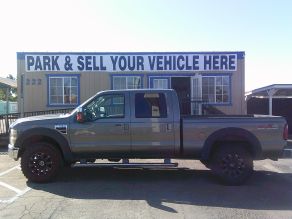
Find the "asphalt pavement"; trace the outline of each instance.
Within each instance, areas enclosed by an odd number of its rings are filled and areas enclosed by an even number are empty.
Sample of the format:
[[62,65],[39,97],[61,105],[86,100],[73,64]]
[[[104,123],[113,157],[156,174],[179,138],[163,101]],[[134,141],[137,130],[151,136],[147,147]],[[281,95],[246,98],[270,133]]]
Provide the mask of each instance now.
[[20,170],[19,163],[12,160],[5,155],[0,155],[0,218],[160,218],[273,218],[292,218],[292,159],[280,160],[276,162],[268,160],[255,162],[255,172],[252,177],[244,186],[225,186],[219,183],[208,170],[199,161],[173,160],[179,164],[178,168],[158,169],[123,169],[88,167],[67,168],[62,171],[54,182],[45,184],[38,184],[27,182]]

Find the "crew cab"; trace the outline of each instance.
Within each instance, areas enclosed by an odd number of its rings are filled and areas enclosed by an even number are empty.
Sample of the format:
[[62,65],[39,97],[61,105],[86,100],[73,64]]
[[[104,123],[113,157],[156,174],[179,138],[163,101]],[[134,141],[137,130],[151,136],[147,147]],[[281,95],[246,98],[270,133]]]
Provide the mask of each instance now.
[[277,116],[254,116],[244,115],[229,116],[225,115],[215,116],[181,116],[178,97],[175,91],[170,89],[153,90],[145,89],[132,90],[111,90],[99,92],[79,106],[69,114],[37,116],[18,119],[10,127],[9,155],[16,160],[21,157],[21,168],[25,176],[30,180],[36,182],[47,182],[54,178],[63,165],[70,165],[83,160],[107,159],[114,161],[137,158],[142,159],[170,158],[199,160],[205,165],[226,184],[237,185],[242,183],[249,178],[253,171],[253,160],[270,159],[277,160],[286,144],[288,129],[285,119]]

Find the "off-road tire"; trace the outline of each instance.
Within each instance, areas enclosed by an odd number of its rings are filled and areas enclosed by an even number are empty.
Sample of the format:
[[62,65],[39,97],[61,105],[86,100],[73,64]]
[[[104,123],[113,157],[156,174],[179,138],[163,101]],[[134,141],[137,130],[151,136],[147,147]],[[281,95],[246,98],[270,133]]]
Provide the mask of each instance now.
[[230,185],[241,185],[252,175],[253,171],[253,161],[252,156],[244,145],[239,145],[225,144],[221,145],[213,151],[210,164],[211,171],[225,184]]
[[62,158],[59,150],[50,144],[43,142],[41,143],[35,143],[31,145],[27,146],[21,158],[21,168],[23,173],[29,181],[40,183],[44,183],[47,182],[52,181],[62,167]]

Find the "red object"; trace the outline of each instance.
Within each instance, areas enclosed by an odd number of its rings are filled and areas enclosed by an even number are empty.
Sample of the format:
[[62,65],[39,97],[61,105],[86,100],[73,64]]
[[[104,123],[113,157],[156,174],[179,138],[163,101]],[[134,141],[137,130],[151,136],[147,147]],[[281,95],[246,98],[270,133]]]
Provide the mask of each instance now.
[[84,116],[82,112],[77,112],[76,120],[79,122],[83,122],[84,120]]
[[288,124],[285,124],[283,134],[283,138],[284,140],[288,140]]

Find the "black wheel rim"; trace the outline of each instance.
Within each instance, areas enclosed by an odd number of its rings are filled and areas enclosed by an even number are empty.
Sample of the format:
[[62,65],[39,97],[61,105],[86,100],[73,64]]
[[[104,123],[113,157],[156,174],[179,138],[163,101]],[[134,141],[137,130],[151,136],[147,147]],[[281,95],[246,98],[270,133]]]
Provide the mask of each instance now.
[[232,178],[237,178],[243,175],[245,170],[246,166],[244,162],[244,159],[239,156],[241,155],[235,154],[227,154],[221,161],[220,166],[224,174]]
[[31,171],[31,173],[37,176],[44,176],[50,173],[52,169],[53,165],[53,163],[52,159],[50,155],[42,152],[38,152],[33,154],[32,154],[29,161],[29,168]]

